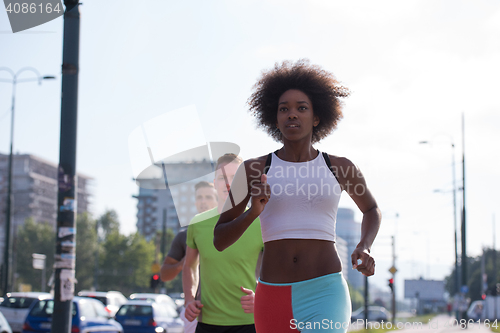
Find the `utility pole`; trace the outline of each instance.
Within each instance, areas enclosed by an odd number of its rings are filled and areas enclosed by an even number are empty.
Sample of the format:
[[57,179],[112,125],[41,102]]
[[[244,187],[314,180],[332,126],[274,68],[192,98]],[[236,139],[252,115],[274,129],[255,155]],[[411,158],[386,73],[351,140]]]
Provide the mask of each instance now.
[[167,234],[166,229],[167,211],[166,209],[163,209],[163,213],[162,230],[161,249],[162,254],[162,258],[165,258],[166,256]]
[[467,278],[466,274],[467,270],[466,253],[466,196],[465,173],[465,150],[464,127],[464,115],[462,112],[462,184],[462,191],[463,197],[462,214],[461,237],[461,248],[462,252],[461,257],[461,265],[462,285],[467,285]]
[[[494,274],[493,272],[494,282],[495,287],[496,289],[497,281],[497,264],[496,245],[496,236],[495,219],[495,215],[493,214],[493,260],[493,266]],[[495,314],[497,314],[497,303],[498,303],[495,299]]]
[[[61,111],[60,151],[58,173],[58,193],[56,243],[56,248],[54,264],[54,309],[52,317],[51,333],[70,333],[72,320],[72,302],[74,294],[75,273],[76,227],[77,196],[76,161],[77,115],[78,82],[79,62],[79,44],[80,16],[78,0],[63,0],[66,8],[64,15],[64,26],[63,49]],[[65,247],[61,246],[64,239]]]
[[[462,213],[461,236],[461,248],[462,252],[461,257],[461,280],[462,286],[467,286],[467,271],[466,240],[466,196],[465,173],[465,155],[464,122],[464,115],[462,112],[462,183],[463,181],[462,188],[463,200]],[[465,318],[465,312],[461,313],[461,318]]]
[[[395,284],[392,291],[392,321],[393,325],[397,325],[395,320],[396,316],[396,294],[395,296],[396,291]],[[392,266],[394,269],[392,274],[392,278],[395,283],[395,272],[396,274],[395,263],[396,258],[395,249],[395,238],[396,237],[392,236],[392,246],[393,258],[393,262]]]

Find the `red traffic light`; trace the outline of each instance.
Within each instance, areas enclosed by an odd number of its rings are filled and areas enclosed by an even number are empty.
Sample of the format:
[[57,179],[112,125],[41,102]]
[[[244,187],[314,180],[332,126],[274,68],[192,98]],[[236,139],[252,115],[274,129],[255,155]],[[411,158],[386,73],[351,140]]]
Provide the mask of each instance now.
[[487,295],[483,294],[481,296],[482,300],[485,300],[486,296]]
[[152,279],[156,281],[159,280],[159,275],[158,274],[154,274],[152,278],[154,278]]
[[390,278],[389,281],[390,284],[393,284],[394,283],[394,279],[392,278]]

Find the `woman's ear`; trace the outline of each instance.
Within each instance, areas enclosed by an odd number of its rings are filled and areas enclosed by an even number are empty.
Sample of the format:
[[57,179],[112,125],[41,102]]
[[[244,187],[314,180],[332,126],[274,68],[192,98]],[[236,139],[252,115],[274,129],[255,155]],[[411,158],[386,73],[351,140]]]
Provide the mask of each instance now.
[[320,120],[318,116],[314,115],[313,120],[313,125],[314,127],[318,126],[318,125],[320,122]]

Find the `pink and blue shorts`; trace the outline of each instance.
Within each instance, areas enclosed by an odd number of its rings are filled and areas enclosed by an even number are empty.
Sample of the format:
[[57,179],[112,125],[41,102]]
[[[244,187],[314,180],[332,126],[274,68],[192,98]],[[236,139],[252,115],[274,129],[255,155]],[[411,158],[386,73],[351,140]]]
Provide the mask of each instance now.
[[254,315],[256,332],[261,333],[308,332],[346,332],[350,323],[351,309],[351,303],[347,283],[340,272],[307,280],[291,283],[268,283],[260,280],[256,289]]

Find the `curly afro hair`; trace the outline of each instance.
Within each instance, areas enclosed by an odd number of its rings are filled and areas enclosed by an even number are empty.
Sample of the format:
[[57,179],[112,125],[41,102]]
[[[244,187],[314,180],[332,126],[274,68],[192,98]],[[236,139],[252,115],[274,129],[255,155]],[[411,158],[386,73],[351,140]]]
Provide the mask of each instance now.
[[319,117],[320,123],[313,128],[312,143],[318,142],[330,134],[336,127],[338,122],[342,117],[342,102],[339,98],[349,96],[350,92],[346,87],[341,86],[332,74],[319,66],[310,64],[308,59],[301,59],[294,63],[285,60],[281,64],[276,63],[273,69],[263,72],[258,82],[254,85],[252,94],[248,100],[249,110],[257,119],[259,127],[264,129],[275,141],[282,142],[282,134],[276,126],[277,119],[278,103],[280,96],[288,90],[293,89],[299,90],[306,94],[313,104],[314,114]]

